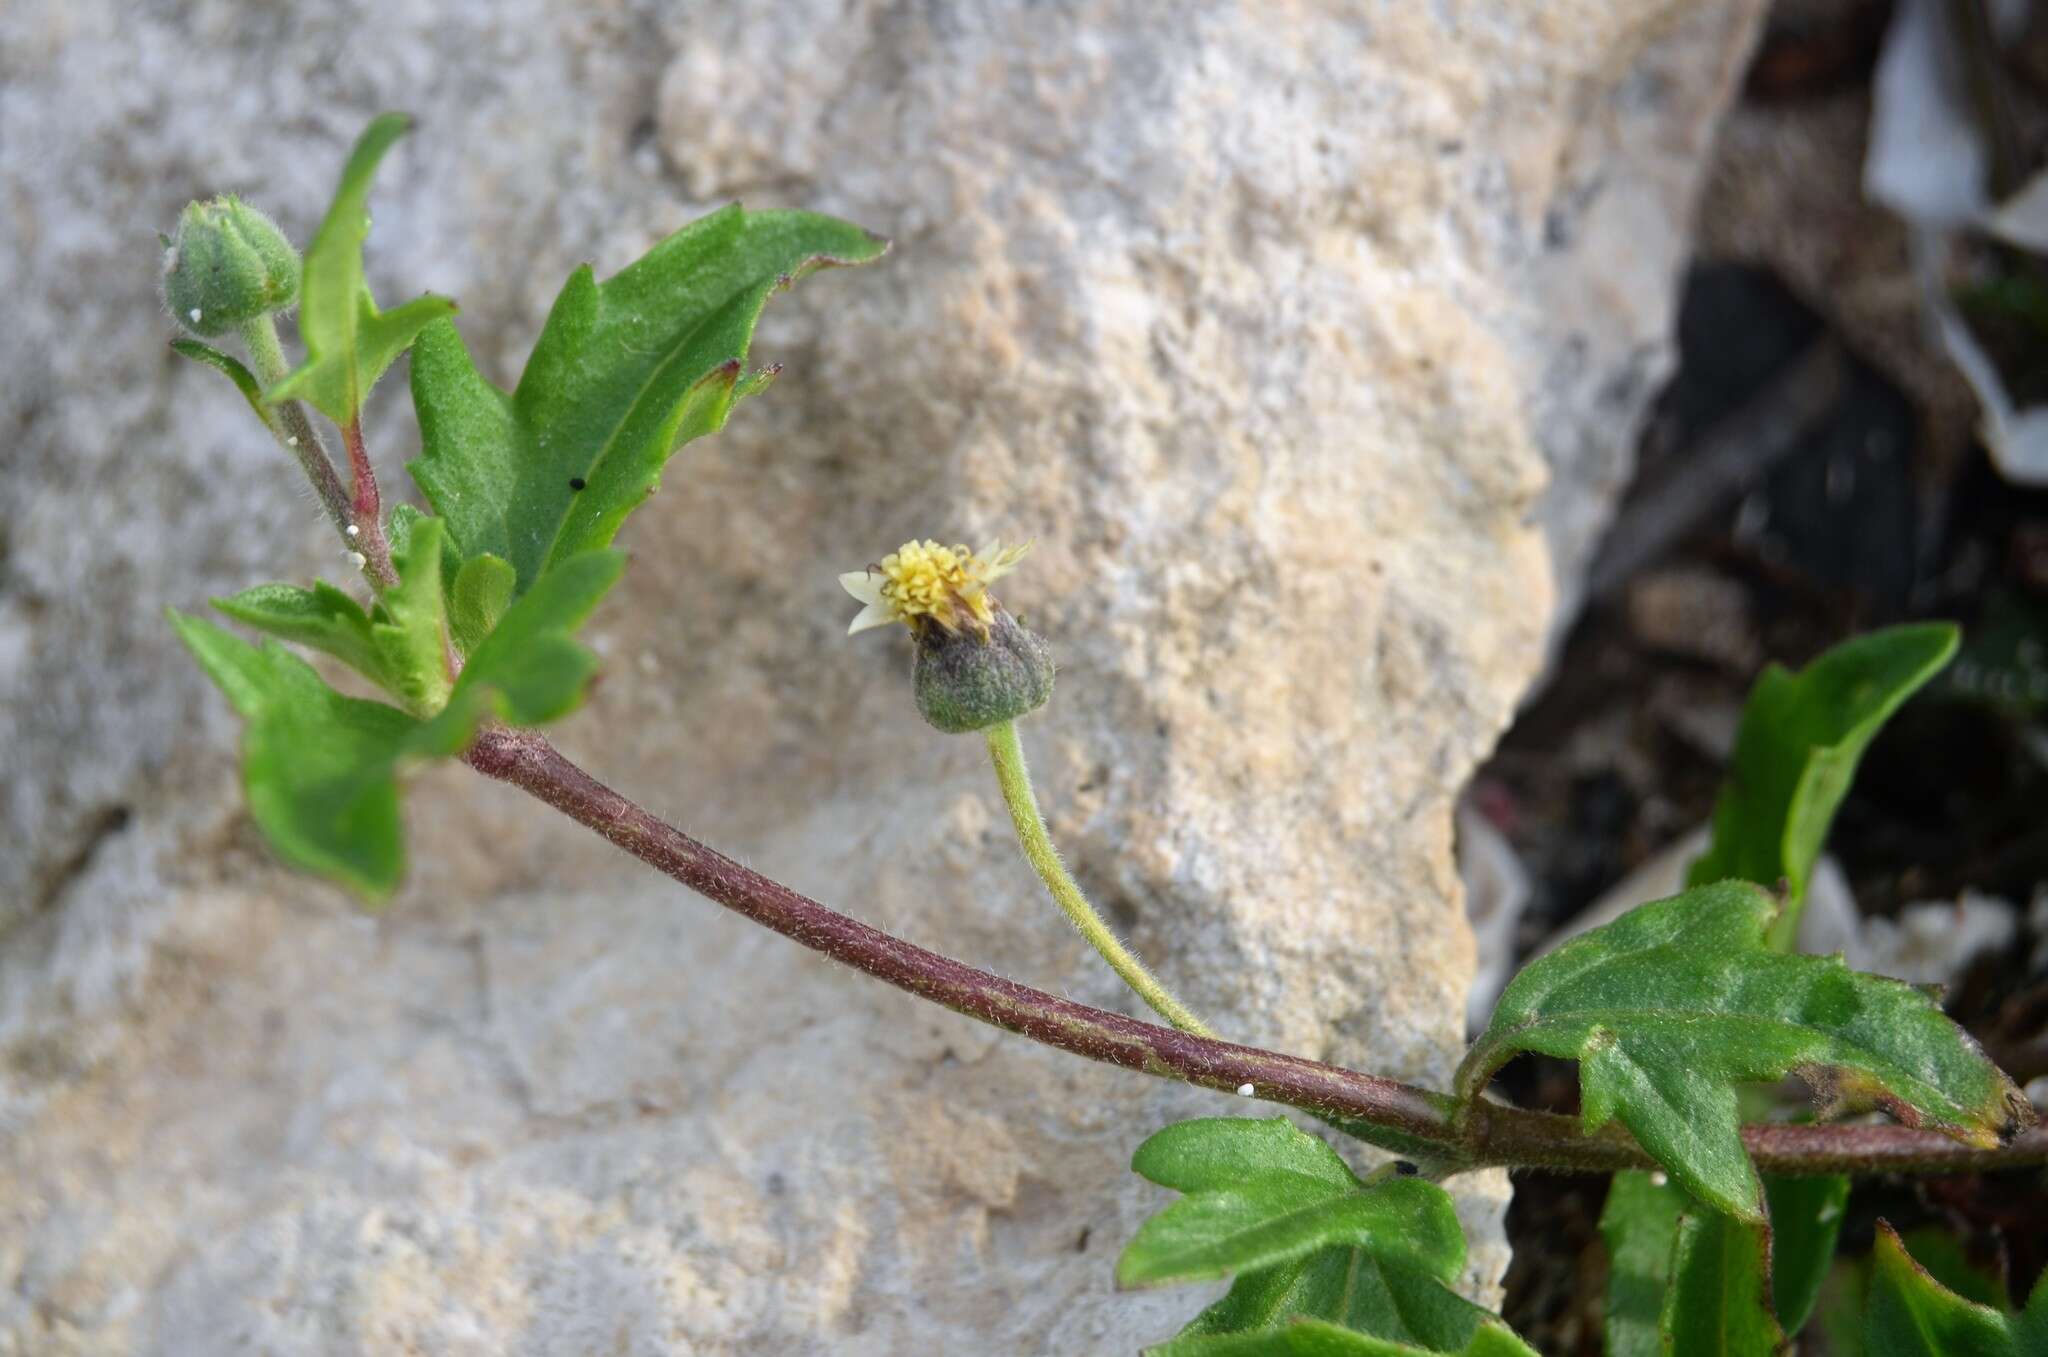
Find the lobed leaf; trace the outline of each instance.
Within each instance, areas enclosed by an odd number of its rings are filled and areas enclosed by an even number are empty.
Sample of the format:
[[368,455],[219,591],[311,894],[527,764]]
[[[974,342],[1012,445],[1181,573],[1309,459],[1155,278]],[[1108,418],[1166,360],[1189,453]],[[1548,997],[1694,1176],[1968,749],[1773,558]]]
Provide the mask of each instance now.
[[1491,1353],[1531,1355],[1494,1316],[1446,1287],[1463,1265],[1464,1241],[1447,1195],[1436,1185],[1385,1170],[1362,1182],[1328,1145],[1284,1120],[1223,1119],[1185,1121],[1151,1136],[1134,1156],[1133,1169],[1153,1181],[1188,1194],[1143,1226],[1119,1262],[1120,1284],[1194,1280],[1237,1273],[1232,1289],[1171,1340],[1147,1350],[1156,1357],[1245,1352]]
[[1711,847],[1688,870],[1688,886],[1735,878],[1770,887],[1786,882],[1789,904],[1771,932],[1774,947],[1790,950],[1812,869],[1864,751],[1884,723],[1955,655],[1959,629],[1945,623],[1892,627],[1839,644],[1796,674],[1774,664],[1763,670],[1744,707],[1730,770],[1714,812]]
[[573,273],[556,301],[517,387],[508,395],[480,375],[453,324],[432,325],[421,335],[412,359],[412,386],[424,451],[408,468],[448,528],[463,561],[488,552],[510,563],[522,594],[546,571],[573,556],[609,545],[627,514],[655,490],[664,464],[682,443],[721,428],[735,401],[763,387],[769,374],[746,375],[744,366],[756,321],[769,295],[817,267],[868,262],[883,253],[886,242],[848,223],[794,210],[746,213],[735,204],[683,228],[602,285],[587,265]]
[[308,664],[274,642],[260,649],[209,623],[172,611],[169,617],[184,642],[246,720],[242,773],[252,815],[281,858],[292,865],[333,877],[374,900],[386,898],[403,873],[404,857],[399,821],[398,773],[408,763],[455,754],[468,734],[447,723],[425,723],[389,705],[346,697],[329,688]]
[[1744,882],[1723,882],[1645,905],[1531,963],[1505,990],[1487,1028],[1459,1066],[1458,1094],[1470,1104],[1499,1067],[1520,1052],[1579,1060],[1584,1125],[1591,1132],[1617,1117],[1661,1165],[1702,1204],[1752,1222],[1763,1219],[1762,1187],[1740,1140],[1736,1084],[1778,1079],[1796,1070],[1836,1108],[1878,1105],[1908,1124],[1932,1127],[1973,1144],[1994,1145],[2033,1121],[2032,1109],[2016,1088],[1922,991],[1895,981],[1851,972],[1839,959],[1773,953],[1764,941],[1776,908],[1764,891]]
[[413,124],[405,115],[386,114],[374,119],[358,140],[344,168],[336,194],[305,255],[298,331],[307,353],[305,362],[264,394],[269,403],[303,398],[341,426],[354,422],[373,384],[426,326],[455,312],[453,301],[428,294],[387,313],[377,309],[363,274],[361,251],[369,230],[368,197],[372,177],[385,153]]
[[1447,1193],[1418,1178],[1393,1178],[1371,1185],[1362,1184],[1332,1148],[1281,1118],[1266,1120],[1219,1118],[1188,1121],[1167,1127],[1144,1142],[1134,1156],[1132,1169],[1147,1179],[1186,1195],[1144,1224],[1118,1261],[1116,1278],[1122,1287],[1203,1280],[1294,1261],[1337,1243],[1354,1244],[1422,1273],[1449,1280],[1464,1263],[1464,1241]]
[[264,631],[337,654],[416,706],[416,712],[343,696],[327,686],[310,666],[274,641],[260,649],[209,623],[171,611],[174,628],[245,719],[243,777],[253,816],[283,860],[336,879],[375,901],[387,897],[403,873],[404,857],[399,817],[399,777],[416,763],[460,754],[486,718],[527,726],[557,718],[577,706],[598,660],[571,636],[623,570],[623,555],[612,551],[589,552],[561,564],[506,610],[450,685],[445,667],[441,527],[437,520],[419,517],[410,523],[393,558],[400,563],[401,586],[384,594],[374,616],[328,585],[305,590],[269,585],[216,605]]

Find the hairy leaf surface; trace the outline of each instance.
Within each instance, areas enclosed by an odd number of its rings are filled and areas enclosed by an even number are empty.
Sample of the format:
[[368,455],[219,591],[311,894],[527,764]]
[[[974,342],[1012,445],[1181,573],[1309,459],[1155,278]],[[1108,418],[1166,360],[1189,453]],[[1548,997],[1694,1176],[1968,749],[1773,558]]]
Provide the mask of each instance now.
[[432,663],[447,698],[437,711],[415,715],[382,703],[346,697],[331,689],[308,664],[275,642],[259,648],[218,627],[174,611],[169,615],[181,637],[245,720],[243,780],[253,816],[281,857],[296,866],[330,876],[376,901],[388,896],[403,873],[404,856],[399,818],[399,778],[414,764],[461,753],[486,717],[526,726],[553,720],[577,706],[598,660],[572,634],[622,572],[623,556],[613,551],[589,552],[564,562],[508,608],[448,689],[440,646],[439,523],[422,518],[411,526],[402,555],[412,602],[377,622],[338,591],[274,586],[223,602],[222,609],[274,634],[316,646],[381,672],[393,690],[419,694],[421,678],[395,678],[394,666],[427,662],[426,637],[432,627]]
[[338,695],[305,662],[274,642],[258,648],[211,624],[173,611],[170,619],[184,641],[247,722],[243,745],[243,777],[251,814],[281,858],[295,866],[335,878],[374,900],[386,898],[403,873],[404,855],[399,820],[398,772],[405,763],[457,753],[466,734],[451,723],[424,723],[392,706]]
[[1762,1186],[1740,1140],[1736,1086],[1798,1072],[1836,1107],[1880,1106],[1902,1120],[1989,1147],[2033,1121],[2031,1108],[2016,1088],[1922,991],[1898,982],[1851,972],[1839,959],[1773,953],[1764,940],[1776,908],[1768,894],[1745,882],[1723,882],[1644,906],[1532,962],[1505,990],[1488,1026],[1459,1068],[1458,1093],[1470,1102],[1498,1068],[1518,1053],[1533,1052],[1579,1061],[1584,1125],[1590,1132],[1617,1117],[1661,1165],[1701,1203],[1753,1222],[1763,1217]]
[[393,687],[383,656],[372,636],[370,616],[354,598],[323,580],[308,588],[277,583],[260,585],[228,598],[212,600],[213,606],[222,613],[265,634],[335,656],[382,687]]
[[747,375],[744,366],[756,321],[769,295],[819,266],[868,262],[883,253],[887,243],[843,221],[795,211],[745,212],[735,204],[681,229],[622,272],[599,285],[588,265],[573,273],[556,302],[518,385],[509,395],[480,375],[453,324],[432,325],[420,338],[412,363],[412,387],[424,452],[409,467],[466,561],[486,551],[511,563],[521,593],[554,564],[611,542],[625,516],[655,490],[663,465],[682,443],[719,429],[736,400],[764,386],[768,374]]

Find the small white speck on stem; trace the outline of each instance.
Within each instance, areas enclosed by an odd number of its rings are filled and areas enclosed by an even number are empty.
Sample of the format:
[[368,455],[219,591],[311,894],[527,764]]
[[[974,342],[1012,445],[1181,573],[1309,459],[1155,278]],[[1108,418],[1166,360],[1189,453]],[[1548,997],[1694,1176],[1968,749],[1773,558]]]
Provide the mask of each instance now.
[[351,523],[345,529],[346,535],[350,538],[354,538],[360,535],[360,529],[357,524]]
[[288,447],[296,447],[300,444],[297,436],[289,436],[286,441]]
[[351,551],[347,555],[353,566],[359,570],[366,568],[367,564],[367,558],[362,552]]
[[1252,1097],[1255,1093],[1255,1086],[1251,1083],[1247,1082],[1239,1086],[1236,1090],[1237,1094],[1244,1097]]
[[1654,1171],[1649,1175],[1652,1185],[1659,1188],[1666,1186],[1668,1182],[1668,1176],[1664,1171]]
[[190,320],[195,324],[201,321],[202,317],[202,309],[196,307],[190,309],[188,313]]

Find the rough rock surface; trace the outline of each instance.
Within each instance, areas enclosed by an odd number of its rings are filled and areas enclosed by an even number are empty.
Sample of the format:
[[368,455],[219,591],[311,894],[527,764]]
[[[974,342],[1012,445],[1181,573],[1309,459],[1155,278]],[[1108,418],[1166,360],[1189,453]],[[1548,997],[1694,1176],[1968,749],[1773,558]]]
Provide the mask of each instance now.
[[[573,264],[616,268],[681,221],[727,198],[836,211],[896,238],[883,266],[812,279],[771,308],[757,353],[789,371],[720,438],[691,448],[625,535],[636,567],[593,624],[611,674],[559,742],[612,782],[756,864],[885,928],[1080,998],[1130,1006],[1043,902],[1007,840],[977,746],[917,724],[901,636],[847,642],[834,575],[910,536],[1036,535],[1041,548],[1005,595],[1062,649],[1061,692],[1025,734],[1057,832],[1085,883],[1182,993],[1234,1035],[1417,1079],[1442,1079],[1455,1055],[1472,958],[1450,854],[1453,797],[1535,674],[1555,602],[1546,526],[1568,579],[1624,468],[1631,427],[1660,369],[1691,186],[1755,19],[1756,2],[1186,5],[1166,24],[1152,3],[401,4],[131,6],[107,0],[24,0],[0,12],[1,370],[0,750],[0,1353],[1128,1351],[1193,1311],[1195,1295],[1112,1296],[1109,1261],[1156,1195],[1124,1172],[1134,1141],[1171,1115],[1253,1109],[1077,1062],[914,1003],[691,899],[520,796],[447,767],[414,788],[412,884],[381,919],[270,863],[237,805],[233,720],[175,646],[159,612],[266,578],[346,573],[316,514],[221,382],[168,356],[152,299],[153,231],[200,191],[242,191],[304,239],[361,122],[387,106],[424,115],[380,181],[370,271],[387,300],[427,287],[459,296],[478,357],[509,379]],[[1463,1181],[1478,1295],[1498,1277],[1503,1180]],[[408,449],[401,381],[374,405],[371,434],[392,485]]]

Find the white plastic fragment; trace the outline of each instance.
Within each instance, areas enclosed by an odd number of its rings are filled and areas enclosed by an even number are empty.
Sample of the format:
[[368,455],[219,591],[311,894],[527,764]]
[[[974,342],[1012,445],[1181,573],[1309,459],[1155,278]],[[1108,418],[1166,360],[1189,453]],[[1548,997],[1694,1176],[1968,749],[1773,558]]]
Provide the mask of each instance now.
[[[1905,0],[1896,11],[1873,82],[1873,112],[1863,178],[1866,196],[1894,211],[1909,227],[1913,271],[1923,310],[1941,345],[1976,394],[1983,412],[1979,431],[2001,474],[2017,484],[2048,485],[2048,407],[2016,408],[1993,359],[1977,341],[1952,300],[1948,267],[1958,233],[1977,229],[2030,249],[2048,249],[2048,184],[2032,181],[2001,205],[1990,201],[1990,155],[1972,89],[1968,62],[1943,0]],[[2016,35],[2028,15],[2024,0],[1999,0],[1991,9],[1992,29],[2001,44]]]

